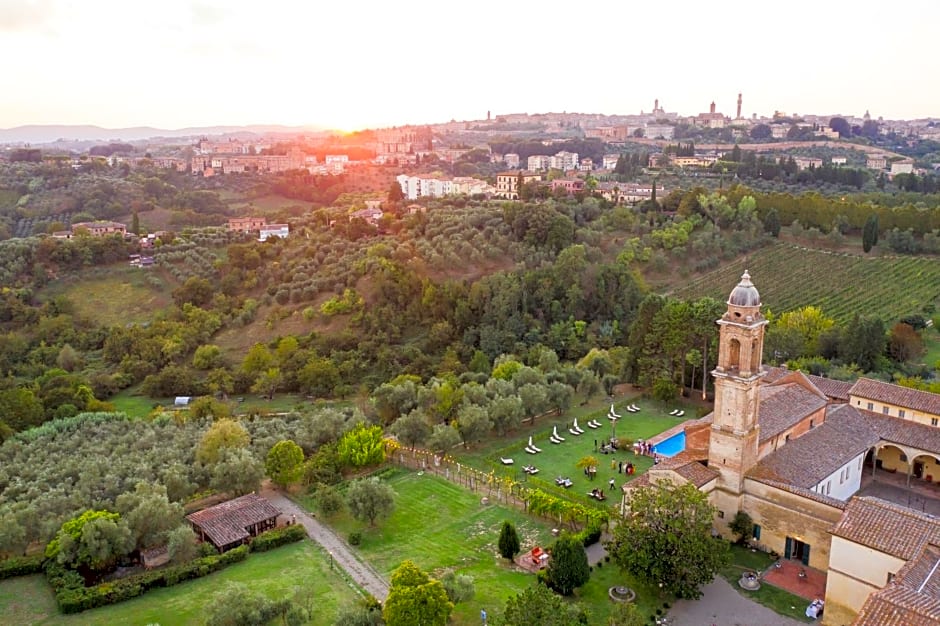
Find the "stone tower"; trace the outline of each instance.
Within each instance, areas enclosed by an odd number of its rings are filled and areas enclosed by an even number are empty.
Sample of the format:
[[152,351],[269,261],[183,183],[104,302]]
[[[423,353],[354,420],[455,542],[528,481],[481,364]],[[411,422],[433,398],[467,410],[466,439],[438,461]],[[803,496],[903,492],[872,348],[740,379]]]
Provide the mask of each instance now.
[[742,101],[742,94],[740,93],[738,94],[737,105],[737,114],[736,119],[741,119]]
[[708,466],[720,473],[712,501],[722,513],[726,525],[739,509],[745,474],[758,461],[759,425],[758,421],[759,387],[764,374],[761,370],[762,352],[766,320],[760,312],[761,304],[759,294],[746,270],[740,281],[728,297],[726,313],[717,322],[720,326],[718,364],[712,372],[715,386],[715,401],[708,453]]

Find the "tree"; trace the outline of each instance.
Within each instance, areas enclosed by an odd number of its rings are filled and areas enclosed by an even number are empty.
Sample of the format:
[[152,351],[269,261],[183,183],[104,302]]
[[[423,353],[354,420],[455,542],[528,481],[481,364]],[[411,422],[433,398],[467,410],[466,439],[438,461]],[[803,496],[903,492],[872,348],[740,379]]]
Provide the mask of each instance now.
[[0,391],[0,415],[8,426],[15,431],[22,431],[41,424],[45,418],[43,403],[38,399],[32,390],[22,387],[16,387]]
[[876,245],[877,245],[879,233],[879,222],[877,214],[871,214],[867,219],[863,227],[862,240],[864,253],[868,253]]
[[771,208],[766,215],[763,222],[765,232],[769,233],[773,238],[778,238],[781,228],[781,224],[777,210],[775,208]]
[[498,542],[498,548],[501,556],[509,560],[513,559],[515,555],[519,553],[520,549],[520,540],[515,526],[506,519],[502,525]]
[[450,569],[441,579],[449,600],[455,604],[471,600],[475,594],[474,580],[471,576],[463,574],[458,574]]
[[326,484],[319,484],[314,493],[315,498],[319,510],[323,515],[330,516],[340,511],[344,508],[345,504],[337,490]]
[[766,124],[757,124],[751,129],[750,134],[751,138],[757,140],[770,138],[772,135],[772,130],[770,126]]
[[461,437],[457,430],[453,427],[447,424],[436,424],[433,428],[431,433],[426,442],[429,450],[441,454],[445,453],[456,446],[461,442]]
[[252,392],[257,393],[269,399],[273,399],[275,393],[284,381],[279,367],[270,367],[260,373],[251,388]]
[[138,211],[135,210],[132,215],[132,219],[131,232],[139,236],[140,234],[140,221]]
[[734,517],[729,525],[729,529],[738,537],[737,543],[744,543],[753,531],[753,521],[750,515],[745,511],[739,510]]
[[580,587],[590,579],[590,570],[583,544],[578,538],[566,533],[557,539],[552,549],[546,579],[549,586],[557,592],[565,596],[571,595],[575,588]]
[[257,491],[264,476],[264,468],[262,464],[249,450],[242,448],[226,448],[222,453],[219,459],[212,467],[210,485],[215,490],[239,496]]
[[647,622],[643,615],[640,612],[635,603],[620,602],[615,604],[608,618],[607,626],[646,626]]
[[428,423],[427,417],[421,410],[415,410],[406,415],[401,417],[393,423],[390,429],[392,433],[396,435],[401,442],[407,446],[413,448],[418,444],[422,443],[427,440],[431,432],[431,428]]
[[344,434],[338,443],[337,450],[340,459],[345,465],[357,468],[382,463],[385,459],[385,448],[383,440],[381,427],[376,425],[370,426],[360,423],[350,431]]
[[700,587],[711,581],[716,574],[730,559],[729,544],[710,535],[716,510],[708,501],[707,497],[689,482],[678,487],[668,480],[649,486],[635,489],[629,501],[630,511],[615,528],[608,550],[614,561],[621,569],[641,578],[653,585],[662,584],[663,591],[681,598],[696,598],[701,596]]
[[339,370],[330,358],[316,357],[309,360],[297,374],[297,382],[305,393],[319,397],[329,397],[341,381]]
[[60,564],[72,568],[86,567],[99,571],[108,569],[113,562],[133,549],[133,538],[131,532],[118,513],[102,510],[88,510],[80,515],[64,522],[53,540],[47,545],[45,553],[47,558],[54,559]]
[[829,122],[829,128],[838,132],[841,138],[849,138],[852,134],[851,126],[845,118],[839,117],[832,117]]
[[83,361],[80,355],[70,344],[66,343],[61,348],[56,358],[56,365],[60,368],[68,372],[71,372],[82,367]]
[[393,573],[388,596],[383,609],[383,616],[387,626],[445,626],[454,607],[448,597],[442,582],[431,578],[410,560],[405,560]]
[[208,606],[207,626],[233,626],[262,625],[274,622],[288,626],[299,626],[308,622],[310,618],[309,612],[291,598],[280,600],[272,600],[241,583],[232,582],[227,585],[224,590],[214,595]]
[[195,351],[193,358],[193,368],[200,370],[212,370],[222,366],[221,351],[218,346],[210,344],[200,345]]
[[473,405],[465,405],[458,410],[457,423],[457,429],[466,447],[467,446],[481,440],[489,433],[493,425],[487,410],[482,407]]
[[387,198],[388,202],[392,204],[396,204],[401,202],[406,199],[401,186],[398,182],[394,182],[390,184],[388,195]]
[[493,621],[495,626],[566,626],[587,625],[588,621],[586,613],[580,605],[567,603],[559,596],[542,584],[535,584],[522,592],[510,598],[507,602],[502,616],[496,617]]
[[850,364],[854,363],[864,372],[873,370],[884,351],[886,339],[884,322],[877,318],[855,314],[843,333],[838,352],[843,361]]
[[374,526],[376,519],[387,517],[394,510],[394,491],[389,485],[381,481],[376,477],[357,480],[352,482],[347,492],[347,505],[352,516],[361,521],[368,521],[370,526]]
[[168,554],[171,563],[176,564],[184,563],[191,560],[196,557],[198,550],[197,538],[191,527],[187,524],[183,524],[168,532],[167,535],[167,546]]
[[265,470],[267,474],[275,483],[284,488],[299,480],[303,469],[304,455],[302,448],[291,440],[282,440],[275,444],[268,453],[265,463]]
[[887,347],[888,353],[893,360],[899,363],[906,363],[922,356],[925,352],[924,342],[922,337],[911,325],[901,322],[897,322],[892,328],[889,334]]
[[212,464],[218,461],[224,450],[229,449],[247,447],[250,441],[250,436],[246,429],[239,423],[231,419],[219,419],[209,428],[203,436],[196,451],[196,459],[205,464]]
[[183,523],[183,508],[181,504],[169,501],[166,487],[161,484],[154,484],[139,482],[135,487],[135,491],[119,495],[115,502],[115,507],[122,516],[133,535],[135,546],[139,549],[144,549],[165,543],[169,532]]

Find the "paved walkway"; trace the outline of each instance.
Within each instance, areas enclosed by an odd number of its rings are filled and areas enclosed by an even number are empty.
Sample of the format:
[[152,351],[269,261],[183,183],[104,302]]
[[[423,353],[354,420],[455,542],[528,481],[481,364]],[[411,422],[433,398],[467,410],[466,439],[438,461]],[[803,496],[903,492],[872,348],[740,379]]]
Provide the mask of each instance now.
[[716,576],[714,580],[703,588],[703,596],[698,600],[677,600],[667,613],[674,621],[674,626],[794,626],[805,623],[781,615],[745,597],[735,589],[722,576]]
[[359,559],[346,543],[322,523],[280,492],[269,489],[263,489],[260,494],[267,499],[289,519],[293,514],[299,523],[303,524],[309,536],[331,554],[336,565],[345,570],[353,580],[367,592],[382,602],[386,600],[389,590],[389,583],[370,566]]

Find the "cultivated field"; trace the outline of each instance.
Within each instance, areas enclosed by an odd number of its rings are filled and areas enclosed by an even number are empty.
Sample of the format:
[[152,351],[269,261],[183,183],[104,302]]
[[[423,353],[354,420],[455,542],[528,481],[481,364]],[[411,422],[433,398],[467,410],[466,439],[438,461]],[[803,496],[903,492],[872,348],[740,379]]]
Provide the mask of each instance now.
[[905,315],[920,312],[925,304],[936,303],[940,297],[940,259],[929,257],[890,256],[869,257],[801,247],[781,243],[758,250],[745,259],[739,259],[673,290],[672,295],[682,298],[710,296],[724,302],[746,268],[759,291],[765,307],[777,313],[781,313],[809,305],[820,307],[826,315],[843,322],[850,319],[856,313],[878,316],[890,323]]

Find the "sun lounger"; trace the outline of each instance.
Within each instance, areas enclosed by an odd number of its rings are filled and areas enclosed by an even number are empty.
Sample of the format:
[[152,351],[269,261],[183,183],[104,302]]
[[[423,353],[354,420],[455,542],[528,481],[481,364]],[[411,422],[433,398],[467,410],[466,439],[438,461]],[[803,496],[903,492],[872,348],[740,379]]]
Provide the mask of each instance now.
[[627,407],[631,409],[635,412],[638,412],[640,409],[641,408],[635,405],[636,404],[632,404]]
[[553,436],[555,435],[553,435],[549,437],[550,442],[554,444],[559,444],[563,441]]
[[536,454],[537,453],[541,452],[541,449],[535,446],[533,442],[532,438],[530,435],[528,442],[528,448],[534,450]]
[[526,448],[525,446],[525,451],[530,454],[537,454],[537,451],[527,446]]
[[504,458],[500,457],[502,464],[506,465],[510,465],[514,464],[514,460],[511,458]]
[[579,434],[583,434],[584,430],[580,428],[577,422],[576,418],[573,423],[573,427],[572,428]]
[[587,424],[591,429],[595,429],[599,427],[599,424],[595,424],[593,421],[589,421]]
[[621,415],[617,413],[616,413],[614,404],[611,404],[609,415],[617,418],[621,417]]
[[578,436],[580,433],[571,428],[568,429],[569,433],[570,433],[575,436]]
[[557,433],[557,426],[553,428],[553,436],[561,442],[565,441],[565,438],[564,438]]
[[677,418],[678,417],[681,417],[685,415],[685,411],[683,410],[681,410],[676,413]]
[[615,421],[619,419],[619,416],[612,415],[608,414],[608,419],[612,421]]

